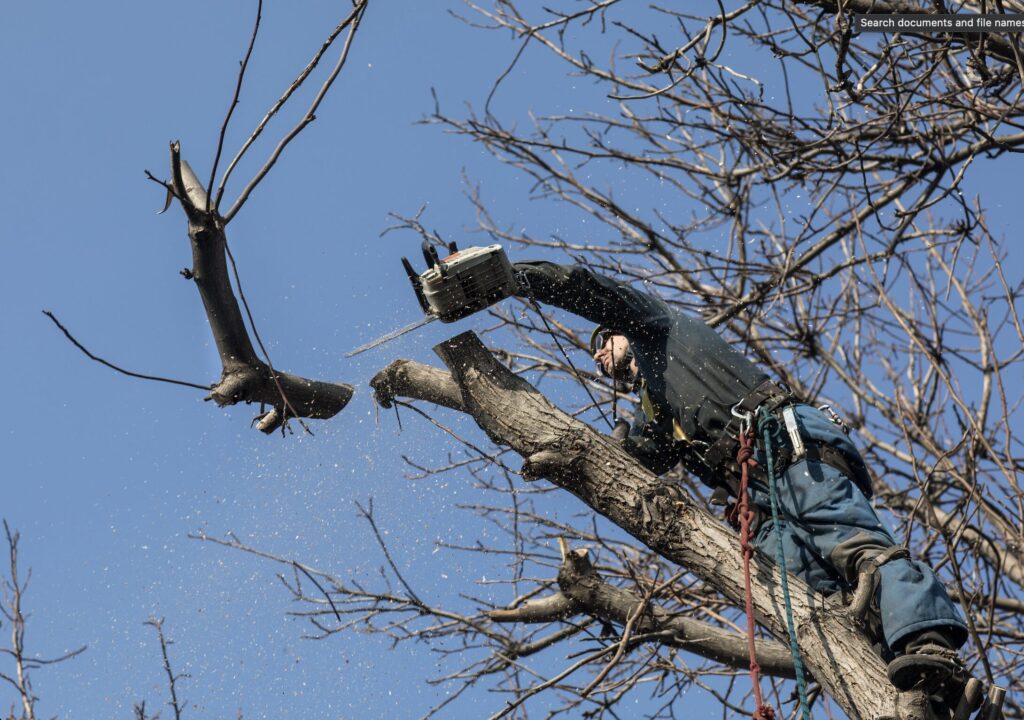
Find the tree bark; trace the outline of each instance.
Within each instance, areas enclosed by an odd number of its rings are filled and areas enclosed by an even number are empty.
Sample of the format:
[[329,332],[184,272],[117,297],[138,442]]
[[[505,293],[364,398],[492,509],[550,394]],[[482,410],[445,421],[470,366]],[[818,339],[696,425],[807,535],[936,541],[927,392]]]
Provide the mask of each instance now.
[[[435,346],[435,351],[451,371],[451,379],[461,390],[463,407],[494,442],[511,447],[524,458],[523,476],[542,476],[575,496],[665,558],[684,567],[738,605],[744,602],[744,590],[741,548],[735,533],[684,494],[670,496],[658,493],[665,485],[634,461],[611,440],[559,410],[532,386],[500,364],[473,333],[465,333]],[[798,644],[807,668],[852,720],[928,717],[922,712],[906,710],[923,705],[902,697],[897,710],[898,695],[887,679],[884,665],[846,610],[827,602],[796,577],[789,577]],[[752,597],[756,620],[779,639],[788,639],[777,566],[758,553],[753,570]],[[407,397],[429,399],[438,395],[438,387],[406,387]],[[414,370],[422,378],[437,378],[437,371],[410,362],[404,367],[409,378]]]

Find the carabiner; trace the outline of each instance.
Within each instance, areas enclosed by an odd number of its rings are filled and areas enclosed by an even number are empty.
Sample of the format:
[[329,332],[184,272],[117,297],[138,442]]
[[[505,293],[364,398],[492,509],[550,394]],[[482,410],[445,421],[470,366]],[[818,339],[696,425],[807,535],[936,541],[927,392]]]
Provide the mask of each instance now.
[[746,435],[752,430],[753,426],[754,414],[750,411],[746,411],[742,412],[739,410],[741,403],[736,403],[731,409],[731,414],[740,420],[740,435]]

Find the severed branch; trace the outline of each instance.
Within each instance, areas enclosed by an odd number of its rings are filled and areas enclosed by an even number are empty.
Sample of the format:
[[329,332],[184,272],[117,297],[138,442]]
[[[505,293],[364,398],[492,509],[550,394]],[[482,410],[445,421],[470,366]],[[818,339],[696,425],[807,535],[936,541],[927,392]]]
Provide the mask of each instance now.
[[[492,439],[510,447],[525,458],[524,474],[542,474],[555,485],[570,492],[663,557],[682,566],[738,605],[743,600],[743,577],[740,548],[736,536],[688,496],[669,497],[657,492],[658,480],[604,436],[558,409],[533,387],[500,364],[473,333],[465,333],[434,347],[461,390],[465,409]],[[829,606],[801,580],[790,577],[800,652],[815,678],[851,718],[875,718],[895,713],[898,695],[886,679],[884,664],[842,609]],[[788,637],[778,591],[778,568],[763,557],[757,557],[752,596],[757,621],[779,639]],[[422,393],[412,391],[408,397],[423,398],[437,394],[437,388],[424,388]]]
[[[254,424],[264,433],[286,428],[290,419],[296,418],[308,433],[303,418],[328,419],[340,412],[352,398],[351,385],[314,380],[275,370],[252,319],[226,238],[225,228],[280,157],[286,146],[316,119],[316,111],[343,68],[368,0],[354,0],[352,9],[323,44],[313,58],[246,141],[225,172],[210,202],[227,130],[236,107],[262,19],[263,1],[258,0],[254,25],[230,103],[222,123],[209,179],[205,189],[181,155],[178,142],[171,143],[171,180],[160,180],[147,171],[147,177],[165,188],[168,197],[164,210],[177,198],[186,214],[193,255],[193,266],[181,273],[197,285],[222,363],[221,380],[209,388],[153,376],[131,373],[88,352],[50,313],[46,313],[75,345],[92,359],[130,376],[209,389],[208,398],[223,406],[244,402],[271,406],[254,418]],[[348,33],[336,63],[301,119],[279,142],[267,160],[225,214],[219,213],[220,202],[230,173],[270,120],[306,79],[335,40],[347,27]],[[262,358],[255,351],[231,283],[227,265],[230,259],[237,288]]]
[[[745,636],[668,611],[644,601],[640,594],[609,584],[598,575],[585,549],[571,550],[566,549],[558,576],[559,591],[543,598],[529,601],[517,607],[489,611],[488,616],[492,621],[532,623],[565,619],[581,613],[603,620],[625,626],[639,609],[644,609],[634,624],[633,630],[659,643],[685,650],[732,667],[746,669],[750,663]],[[757,645],[757,658],[763,673],[779,677],[792,678],[796,675],[789,649],[780,642],[758,640]]]
[[224,222],[215,211],[206,211],[206,193],[188,164],[181,159],[179,143],[171,143],[172,188],[188,219],[188,230],[193,252],[193,265],[188,274],[198,288],[222,363],[223,369],[220,381],[212,386],[209,397],[221,407],[242,402],[270,405],[274,409],[257,417],[257,428],[268,434],[283,426],[290,417],[326,419],[332,417],[345,407],[352,397],[352,385],[313,380],[275,370],[271,364],[260,359],[253,348],[238,302],[232,289],[228,268],[228,253]]

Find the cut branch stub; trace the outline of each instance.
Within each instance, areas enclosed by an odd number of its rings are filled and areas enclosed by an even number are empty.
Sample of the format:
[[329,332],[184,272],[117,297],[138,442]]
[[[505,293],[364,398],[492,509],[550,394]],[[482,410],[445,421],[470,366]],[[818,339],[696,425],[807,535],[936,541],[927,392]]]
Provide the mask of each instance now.
[[370,384],[374,391],[376,401],[384,408],[390,408],[393,399],[400,396],[410,397],[416,389],[422,393],[420,399],[455,410],[464,411],[461,392],[449,373],[441,370],[405,360],[400,359],[391,363],[372,378]]
[[231,284],[227,260],[227,244],[223,221],[216,212],[206,210],[206,193],[198,179],[187,163],[181,159],[178,143],[171,143],[172,182],[174,191],[188,217],[188,232],[191,242],[193,262],[190,274],[200,294],[223,367],[221,378],[208,396],[220,406],[254,402],[272,406],[273,410],[260,417],[258,427],[262,432],[271,433],[291,417],[327,419],[340,412],[352,398],[352,385],[312,380],[276,370],[259,358],[251,342],[243,316]]
[[[665,485],[607,438],[558,409],[528,383],[501,365],[473,333],[465,333],[434,347],[447,366],[460,390],[466,410],[490,437],[528,459],[540,453],[566,453],[573,457],[572,473],[552,472],[549,478],[665,558],[680,565],[740,606],[744,600],[742,555],[738,539],[726,526],[685,495],[658,492]],[[897,693],[887,681],[884,664],[842,609],[829,604],[796,577],[789,578],[798,640],[805,663],[815,678],[852,719],[876,719],[896,715]],[[752,580],[752,601],[757,621],[780,639],[787,637],[777,566],[759,555]],[[411,397],[423,397],[429,393],[411,393]]]

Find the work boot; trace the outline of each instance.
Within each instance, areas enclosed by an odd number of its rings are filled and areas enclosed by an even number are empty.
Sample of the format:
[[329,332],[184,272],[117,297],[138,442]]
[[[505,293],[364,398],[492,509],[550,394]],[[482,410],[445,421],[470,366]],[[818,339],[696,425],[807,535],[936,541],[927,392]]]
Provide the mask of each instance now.
[[955,708],[970,677],[959,658],[950,634],[945,629],[930,629],[915,635],[904,645],[902,653],[888,664],[887,673],[890,681],[898,691],[922,690],[940,700],[946,708]]

